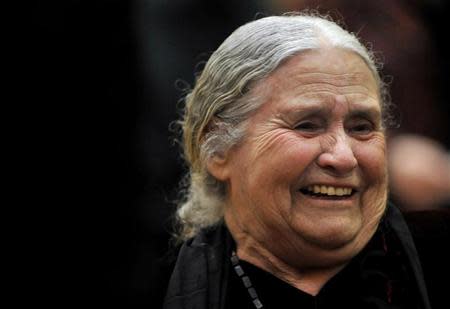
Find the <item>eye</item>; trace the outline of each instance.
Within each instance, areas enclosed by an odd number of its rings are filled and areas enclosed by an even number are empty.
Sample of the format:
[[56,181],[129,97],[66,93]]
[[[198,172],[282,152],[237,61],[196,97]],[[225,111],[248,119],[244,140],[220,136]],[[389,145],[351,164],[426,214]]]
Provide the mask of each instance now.
[[375,130],[375,127],[373,123],[368,120],[357,120],[359,121],[352,122],[348,127],[347,131],[352,134],[361,135],[365,135],[369,134]]
[[307,120],[309,121],[303,121],[298,124],[295,128],[295,130],[297,130],[307,132],[315,132],[320,131],[323,127],[323,125],[318,121],[313,121]]

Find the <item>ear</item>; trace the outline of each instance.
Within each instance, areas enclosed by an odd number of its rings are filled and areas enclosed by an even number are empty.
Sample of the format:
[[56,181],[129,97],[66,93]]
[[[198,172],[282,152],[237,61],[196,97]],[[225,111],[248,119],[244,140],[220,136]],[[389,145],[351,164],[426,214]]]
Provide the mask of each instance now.
[[226,156],[221,154],[216,154],[209,159],[208,158],[207,164],[206,164],[208,172],[218,180],[223,182],[229,179],[230,175],[229,174],[229,163]]

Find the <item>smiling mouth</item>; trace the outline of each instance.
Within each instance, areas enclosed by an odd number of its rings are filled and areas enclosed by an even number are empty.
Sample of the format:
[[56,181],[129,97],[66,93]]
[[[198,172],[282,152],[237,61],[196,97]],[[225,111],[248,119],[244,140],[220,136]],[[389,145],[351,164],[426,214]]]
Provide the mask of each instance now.
[[300,192],[311,197],[319,198],[336,199],[345,199],[350,197],[354,195],[356,191],[352,188],[348,187],[340,187],[321,185],[313,185],[300,189]]

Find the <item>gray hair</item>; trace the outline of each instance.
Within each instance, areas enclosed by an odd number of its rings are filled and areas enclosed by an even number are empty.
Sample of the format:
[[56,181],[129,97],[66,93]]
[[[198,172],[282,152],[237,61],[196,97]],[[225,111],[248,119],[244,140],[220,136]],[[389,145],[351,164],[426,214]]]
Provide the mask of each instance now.
[[225,184],[217,180],[207,171],[206,163],[209,158],[225,152],[233,146],[240,142],[245,132],[246,119],[262,104],[262,98],[251,92],[252,87],[259,81],[264,79],[288,58],[303,52],[329,46],[346,49],[354,52],[360,56],[371,70],[379,87],[383,111],[388,104],[386,86],[381,80],[373,53],[361,44],[356,36],[348,32],[326,17],[309,14],[273,16],[250,22],[240,27],[231,34],[210,57],[193,90],[186,96],[184,117],[181,122],[183,137],[184,156],[189,168],[189,172],[184,181],[183,199],[179,204],[176,214],[176,219],[179,226],[178,238],[184,240],[194,236],[199,230],[216,224],[222,220],[227,189]]

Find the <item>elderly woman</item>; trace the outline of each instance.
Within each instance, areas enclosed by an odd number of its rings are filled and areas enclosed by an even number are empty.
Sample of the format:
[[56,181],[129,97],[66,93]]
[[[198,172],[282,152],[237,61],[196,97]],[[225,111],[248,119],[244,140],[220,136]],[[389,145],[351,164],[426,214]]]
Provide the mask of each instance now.
[[177,212],[180,229],[178,237],[184,241],[171,277],[165,301],[164,308],[286,308],[290,305],[301,308],[430,308],[426,287],[415,247],[408,229],[399,211],[387,204],[387,183],[385,127],[389,111],[385,88],[372,54],[353,35],[326,18],[308,15],[292,15],[263,18],[246,24],[231,34],[211,56],[191,93],[187,96],[183,128],[185,158],[190,168],[187,195]]

